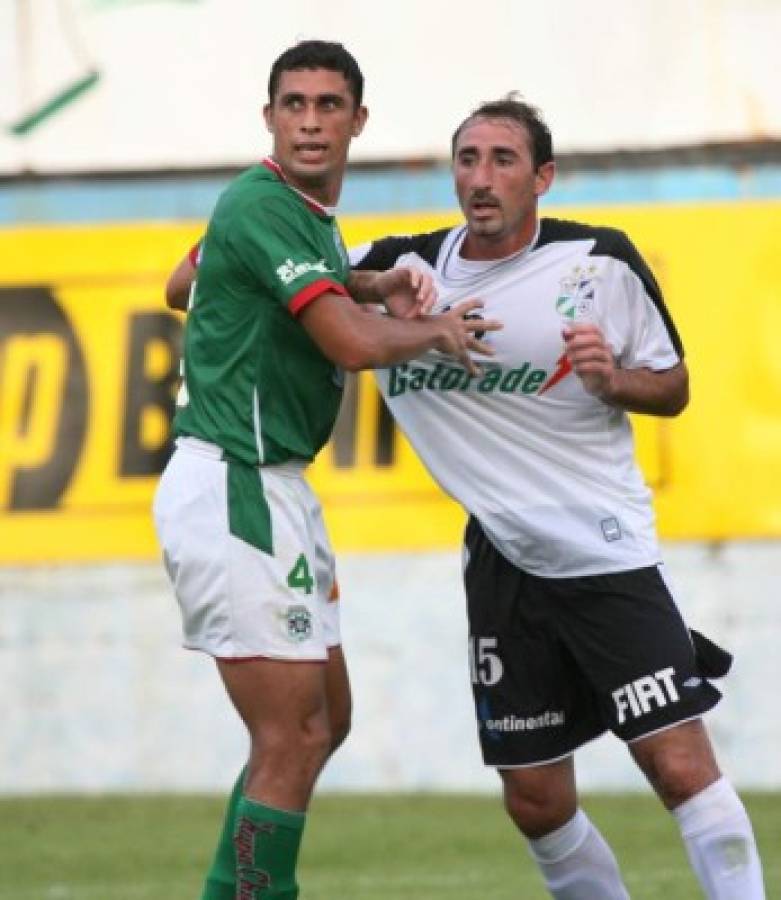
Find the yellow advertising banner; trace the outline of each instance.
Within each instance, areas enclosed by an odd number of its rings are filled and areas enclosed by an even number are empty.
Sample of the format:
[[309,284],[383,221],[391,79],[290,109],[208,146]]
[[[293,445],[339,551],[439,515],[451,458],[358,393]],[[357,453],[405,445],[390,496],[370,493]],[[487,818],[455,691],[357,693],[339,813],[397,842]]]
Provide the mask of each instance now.
[[[169,433],[183,321],[166,310],[161,296],[166,275],[201,232],[202,223],[29,228],[0,231],[0,563],[154,558],[158,553],[150,516],[151,497],[170,450]],[[781,537],[781,357],[774,346],[781,327],[781,292],[775,270],[781,255],[781,202],[557,210],[553,214],[625,228],[657,273],[685,343],[692,380],[692,405],[682,417],[673,421],[635,417],[641,463],[656,493],[660,530],[666,538]],[[335,547],[341,550],[395,550],[455,547],[465,520],[462,511],[438,490],[393,424],[368,373],[351,380],[335,436],[310,470],[312,484],[323,500]],[[351,217],[341,222],[347,243],[356,244],[382,234],[429,230],[456,221],[455,215],[418,214],[390,217]]]

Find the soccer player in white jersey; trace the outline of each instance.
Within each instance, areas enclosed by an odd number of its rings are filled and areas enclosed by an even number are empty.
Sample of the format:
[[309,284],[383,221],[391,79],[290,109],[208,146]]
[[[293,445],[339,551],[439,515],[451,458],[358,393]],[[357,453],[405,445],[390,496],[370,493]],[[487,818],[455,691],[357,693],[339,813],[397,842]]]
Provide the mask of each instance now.
[[[178,446],[164,473],[155,498],[155,519],[166,563],[181,608],[186,646],[213,655],[230,699],[249,730],[250,752],[247,767],[235,786],[218,850],[204,888],[202,900],[293,900],[298,894],[295,871],[307,806],[318,773],[349,727],[350,695],[340,642],[333,559],[318,504],[301,473],[331,434],[342,391],[343,371],[393,364],[437,347],[476,373],[469,351],[491,351],[473,334],[479,323],[465,321],[462,312],[403,321],[364,314],[347,293],[348,260],[332,210],[339,196],[350,140],[361,132],[367,115],[362,99],[363,78],[354,58],[339,44],[307,40],[285,52],[272,66],[265,120],[273,139],[272,155],[236,178],[220,197],[204,238],[185,331],[184,378],[174,425]],[[431,283],[414,269],[376,275],[371,288],[392,303],[399,299],[425,302]]]
[[455,186],[466,221],[463,226],[411,237],[387,238],[353,251],[351,265],[373,270],[401,264],[415,267],[434,276],[441,311],[476,296],[485,302],[484,314],[503,321],[504,329],[486,338],[496,352],[477,376],[436,351],[378,372],[379,385],[392,413],[435,478],[471,514],[465,538],[464,572],[470,630],[470,665],[483,759],[500,772],[507,811],[526,838],[552,896],[561,900],[618,900],[629,896],[610,848],[578,805],[574,763],[576,749],[609,729],[621,739],[680,828],[696,876],[710,900],[757,900],[764,897],[762,873],[751,825],[740,799],[718,767],[701,717],[721,696],[708,678],[725,675],[731,657],[682,622],[661,564],[649,492],[635,463],[628,412],[674,417],[688,404],[688,380],[681,343],[653,276],[627,237],[619,231],[538,217],[538,201],[555,177],[551,135],[536,109],[512,97],[482,105],[457,128],[452,143]]

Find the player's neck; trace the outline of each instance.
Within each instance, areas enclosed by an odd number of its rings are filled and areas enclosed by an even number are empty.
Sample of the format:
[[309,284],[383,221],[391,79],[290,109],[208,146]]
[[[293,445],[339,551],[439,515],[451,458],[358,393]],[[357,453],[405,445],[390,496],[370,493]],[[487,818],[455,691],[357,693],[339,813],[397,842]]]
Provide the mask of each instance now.
[[535,217],[513,233],[499,236],[483,235],[476,234],[468,229],[458,254],[465,259],[475,261],[484,261],[499,260],[515,255],[530,245],[536,236],[538,228],[538,221]]
[[288,183],[300,193],[314,200],[325,208],[333,208],[337,206],[341,191],[342,181],[341,177],[337,180],[330,180],[326,183],[310,183],[288,177]]
[[329,208],[336,207],[341,191],[343,175],[336,176],[332,174],[328,178],[318,179],[308,179],[297,177],[295,173],[285,172],[285,177],[289,185],[300,193],[312,199],[324,207]]
[[337,207],[343,180],[343,173],[319,180],[302,179],[288,169],[273,156],[266,156],[264,163],[269,165],[286,184],[292,188],[306,200],[310,200],[329,211]]

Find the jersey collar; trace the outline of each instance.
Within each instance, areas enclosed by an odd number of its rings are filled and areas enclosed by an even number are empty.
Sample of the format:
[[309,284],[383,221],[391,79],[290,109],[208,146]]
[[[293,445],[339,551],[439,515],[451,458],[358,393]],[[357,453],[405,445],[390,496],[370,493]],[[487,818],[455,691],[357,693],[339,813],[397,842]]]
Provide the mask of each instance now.
[[309,209],[319,215],[333,217],[336,211],[336,207],[328,207],[321,204],[289,183],[282,169],[279,165],[271,156],[264,158],[260,163],[266,168],[276,174],[279,179],[302,198]]
[[460,251],[467,234],[467,226],[463,225],[458,230],[445,254],[442,266],[442,274],[457,278],[464,277],[465,273],[469,277],[502,268],[509,263],[514,263],[526,257],[535,249],[540,237],[541,222],[538,218],[533,237],[529,243],[509,256],[491,260],[466,260],[460,256]]

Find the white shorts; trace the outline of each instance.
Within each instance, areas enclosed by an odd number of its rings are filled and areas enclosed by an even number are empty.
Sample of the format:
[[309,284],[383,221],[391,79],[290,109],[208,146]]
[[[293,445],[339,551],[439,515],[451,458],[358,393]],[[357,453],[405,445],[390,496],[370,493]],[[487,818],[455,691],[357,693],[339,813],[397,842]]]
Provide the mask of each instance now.
[[251,516],[261,510],[270,528],[268,553],[231,534],[232,515],[229,511],[229,466],[218,446],[193,438],[179,438],[175,452],[161,478],[154,500],[154,518],[166,565],[182,614],[185,647],[204,651],[221,660],[260,657],[285,660],[320,661],[327,659],[327,648],[341,643],[334,560],[318,501],[303,476],[303,464],[289,464],[248,470],[258,474],[262,511],[251,497],[242,512]]

